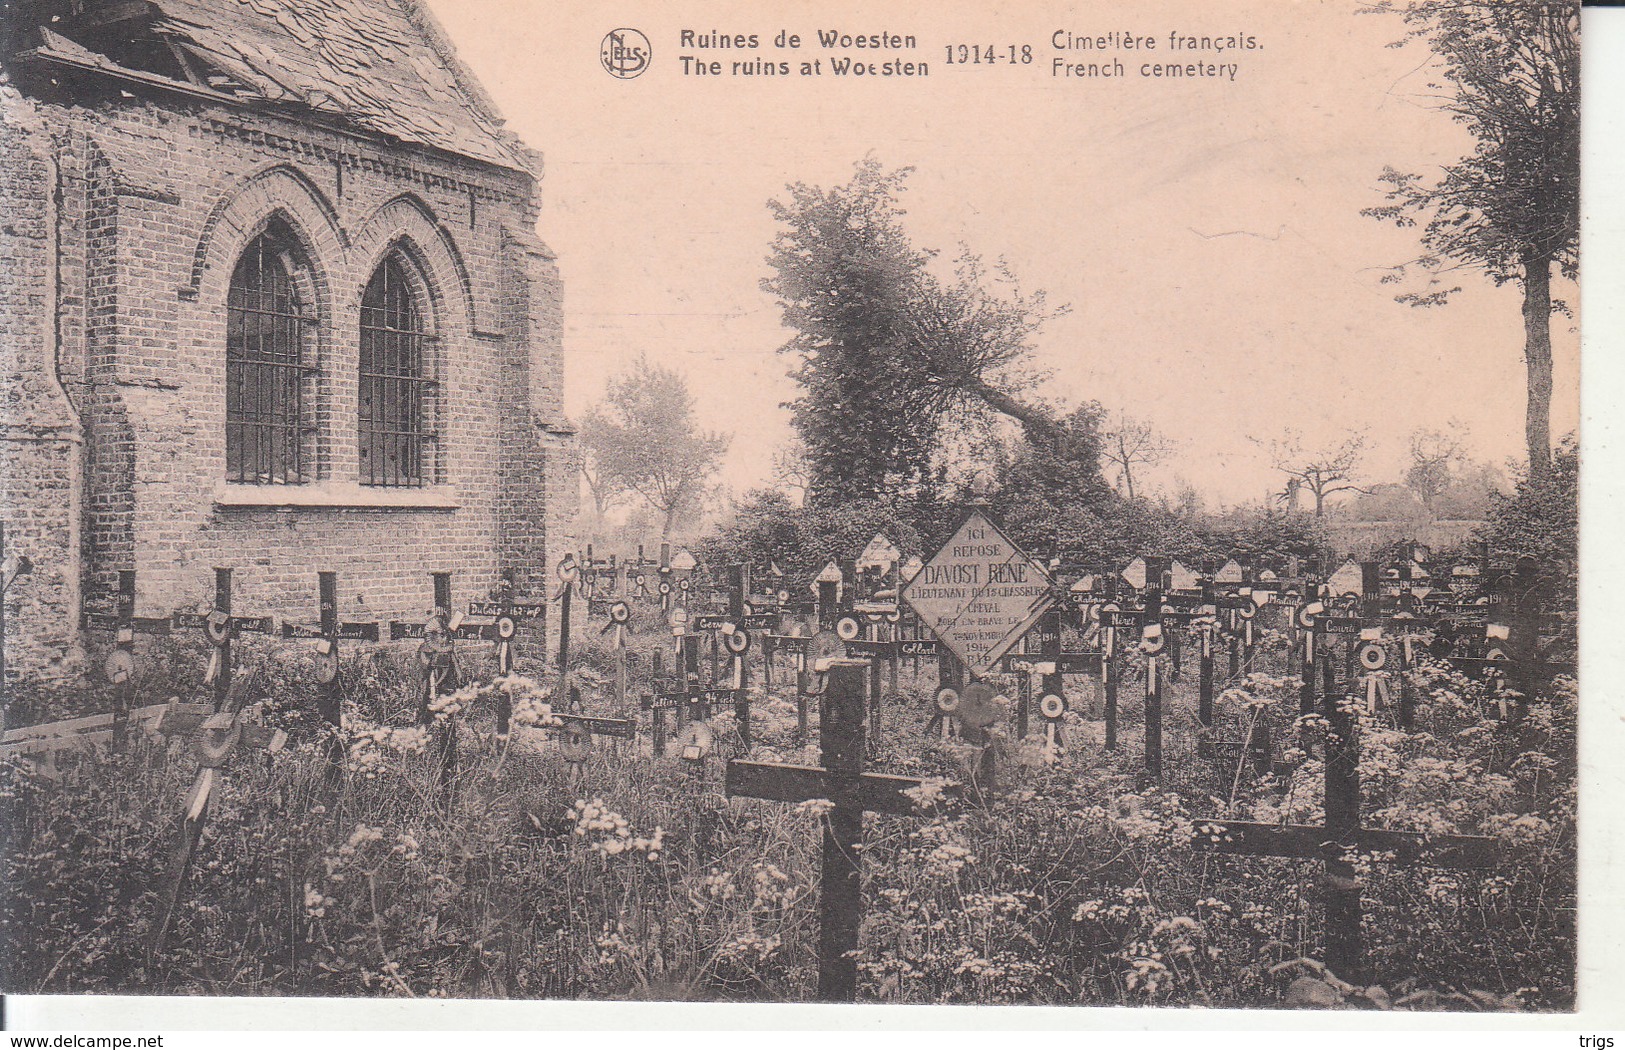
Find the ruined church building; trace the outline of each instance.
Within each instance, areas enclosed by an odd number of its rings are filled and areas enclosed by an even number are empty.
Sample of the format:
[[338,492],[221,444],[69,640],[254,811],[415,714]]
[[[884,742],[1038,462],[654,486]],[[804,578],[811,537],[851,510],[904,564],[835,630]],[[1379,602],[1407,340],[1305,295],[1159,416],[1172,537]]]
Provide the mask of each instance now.
[[421,619],[432,598],[429,572],[453,572],[456,603],[488,596],[503,569],[514,569],[520,594],[543,592],[575,511],[575,452],[562,407],[561,287],[555,257],[537,237],[542,159],[511,134],[420,0],[0,0],[6,19],[0,68],[0,500],[7,554],[34,562],[6,595],[8,680],[60,680],[84,668],[83,612],[110,610],[120,570],[136,570],[139,617],[209,609],[216,567],[234,568],[234,611],[309,622],[316,618],[318,569],[338,572],[341,619]]

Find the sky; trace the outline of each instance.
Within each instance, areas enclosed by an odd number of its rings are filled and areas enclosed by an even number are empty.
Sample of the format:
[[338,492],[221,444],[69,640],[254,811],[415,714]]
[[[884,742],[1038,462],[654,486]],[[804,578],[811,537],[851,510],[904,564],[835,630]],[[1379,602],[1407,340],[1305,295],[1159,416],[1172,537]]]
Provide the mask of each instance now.
[[[557,252],[565,286],[566,407],[578,416],[641,354],[687,374],[702,425],[735,435],[719,478],[740,492],[769,479],[773,453],[792,437],[783,403],[795,396],[777,306],[759,287],[775,226],[765,204],[792,183],[843,184],[864,155],[916,169],[903,200],[915,243],[953,255],[963,243],[1071,309],[1037,336],[1033,364],[1051,375],[1041,393],[1064,402],[1091,400],[1151,423],[1171,439],[1176,453],[1148,479],[1165,492],[1189,482],[1212,504],[1255,500],[1280,484],[1258,443],[1295,428],[1311,447],[1368,431],[1367,480],[1398,480],[1413,429],[1463,425],[1474,456],[1499,464],[1522,456],[1524,396],[1520,292],[1467,271],[1451,305],[1424,311],[1394,303],[1385,268],[1417,255],[1416,235],[1359,215],[1380,201],[1383,166],[1429,172],[1470,150],[1466,132],[1437,109],[1423,46],[1387,47],[1403,34],[1395,17],[1357,15],[1354,0],[1196,0],[1118,5],[1079,3],[701,3],[430,0],[430,5],[515,132],[546,157],[539,235]],[[1259,48],[1194,58],[1235,67],[1235,75],[1169,80],[1138,76],[1145,61],[1193,61],[1169,50],[1171,35],[1255,37]],[[1571,320],[1555,318],[1555,436],[1578,425],[1577,337]],[[707,59],[823,60],[823,76],[684,76],[681,55]],[[606,32],[637,27],[654,51],[648,70],[633,80],[613,78],[599,64]],[[929,62],[929,77],[854,78],[829,75],[831,54]],[[915,50],[824,51],[817,30],[915,35]],[[1156,38],[1157,50],[1056,50],[1056,31],[1082,37],[1122,33]],[[1053,61],[1104,61],[1121,57],[1128,75],[1112,79],[1054,76]],[[684,32],[758,35],[760,49],[717,51],[682,45]],[[998,64],[946,65],[943,48],[959,43],[996,47]],[[1001,60],[1010,45],[1031,45],[1031,65]],[[781,29],[804,38],[796,51],[772,46]],[[1553,293],[1574,303],[1575,289],[1560,281]]]

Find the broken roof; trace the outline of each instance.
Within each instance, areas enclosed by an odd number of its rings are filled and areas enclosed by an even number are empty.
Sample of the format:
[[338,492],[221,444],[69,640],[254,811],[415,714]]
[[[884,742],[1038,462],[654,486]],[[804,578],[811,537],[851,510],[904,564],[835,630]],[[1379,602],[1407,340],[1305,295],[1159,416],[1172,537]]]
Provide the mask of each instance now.
[[[125,33],[161,41],[174,56],[176,67],[190,84],[243,101],[259,101],[322,113],[376,132],[510,168],[531,170],[529,151],[503,128],[500,114],[456,55],[442,29],[418,0],[147,0],[138,19],[122,19]],[[115,73],[129,64],[118,47],[79,32],[72,18],[55,20],[34,55]]]

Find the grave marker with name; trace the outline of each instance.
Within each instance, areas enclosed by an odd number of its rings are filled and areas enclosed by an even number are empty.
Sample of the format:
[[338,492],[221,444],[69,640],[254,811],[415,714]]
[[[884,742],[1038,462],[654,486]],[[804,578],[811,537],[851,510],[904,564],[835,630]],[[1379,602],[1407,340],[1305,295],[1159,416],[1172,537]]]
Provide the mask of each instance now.
[[992,674],[1001,656],[1041,618],[1053,602],[1053,585],[1045,568],[1023,552],[979,510],[971,513],[937,554],[902,589],[902,597],[944,646],[974,675]]

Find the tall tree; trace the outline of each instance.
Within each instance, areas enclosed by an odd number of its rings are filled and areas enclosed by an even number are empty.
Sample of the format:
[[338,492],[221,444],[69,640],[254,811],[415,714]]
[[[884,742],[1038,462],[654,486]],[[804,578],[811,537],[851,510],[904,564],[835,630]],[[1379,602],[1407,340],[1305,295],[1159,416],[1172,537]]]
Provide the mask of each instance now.
[[812,481],[812,476],[807,461],[806,451],[799,441],[791,441],[774,453],[771,464],[773,482],[783,491],[794,496],[797,504],[804,503]]
[[1531,475],[1543,474],[1551,465],[1550,404],[1552,389],[1551,278],[1554,267],[1567,277],[1576,276],[1579,217],[1579,4],[1574,0],[1382,0],[1366,10],[1400,13],[1409,28],[1408,37],[1423,39],[1438,57],[1444,81],[1442,108],[1467,127],[1478,143],[1472,155],[1446,167],[1436,181],[1389,167],[1383,174],[1389,203],[1361,213],[1405,227],[1420,226],[1423,254],[1415,263],[1429,275],[1424,289],[1399,295],[1399,301],[1421,306],[1439,305],[1460,288],[1446,286],[1446,273],[1460,267],[1482,270],[1497,284],[1517,281],[1522,287],[1527,379],[1526,440]]
[[596,443],[584,435],[591,433],[596,434],[605,425],[596,406],[582,420],[579,428],[585,453],[582,463],[582,474],[593,500],[594,513],[597,521],[602,522],[609,510],[621,503],[631,491],[622,479],[607,472],[596,451]]
[[1255,438],[1251,439],[1266,450],[1272,466],[1286,476],[1286,489],[1276,498],[1290,509],[1297,505],[1300,495],[1307,490],[1312,499],[1315,517],[1323,517],[1329,497],[1344,492],[1364,493],[1368,490],[1354,482],[1364,453],[1366,435],[1362,432],[1353,433],[1342,441],[1306,449],[1301,433],[1288,429],[1282,437],[1265,441]]
[[627,374],[610,379],[604,399],[583,418],[579,435],[607,492],[619,487],[637,494],[662,518],[662,540],[669,540],[680,517],[698,511],[708,482],[718,469],[732,438],[726,434],[699,430],[694,417],[694,402],[682,374],[640,359]]
[[899,197],[911,169],[888,171],[872,156],[860,162],[850,183],[831,189],[792,184],[787,202],[769,201],[769,209],[780,227],[767,259],[771,272],[761,286],[779,300],[784,324],[796,333],[780,350],[798,360],[792,375],[802,392],[791,404],[794,424],[805,446],[813,499],[912,499],[941,481],[936,455],[941,428],[956,413],[995,412],[1018,420],[1031,438],[1064,446],[1069,433],[1052,412],[1021,397],[1034,378],[1024,372],[1032,336],[1049,316],[1042,294],[1023,295],[1003,268],[990,269],[969,251],[960,255],[951,280],[940,279],[929,267],[936,253],[915,247],[903,225]]
[[1172,443],[1149,424],[1132,418],[1120,412],[1115,423],[1105,435],[1102,457],[1116,468],[1127,499],[1132,500],[1136,498],[1134,475],[1135,467],[1154,466],[1162,462],[1173,450]]
[[1446,431],[1419,428],[1412,433],[1410,439],[1410,462],[1405,475],[1405,483],[1415,494],[1430,514],[1437,512],[1437,503],[1454,481],[1456,473],[1465,458],[1459,424],[1452,423]]

